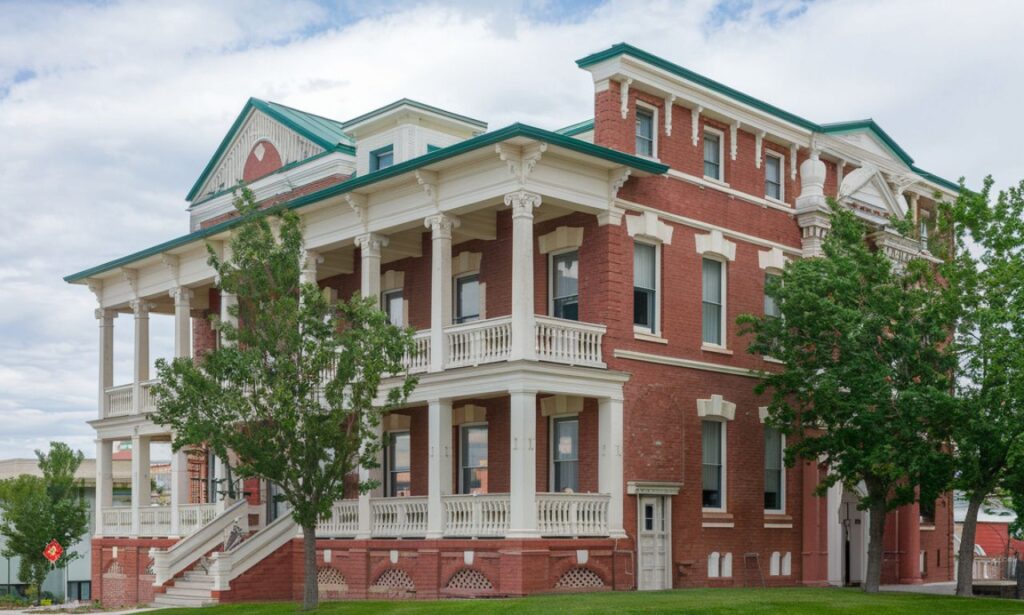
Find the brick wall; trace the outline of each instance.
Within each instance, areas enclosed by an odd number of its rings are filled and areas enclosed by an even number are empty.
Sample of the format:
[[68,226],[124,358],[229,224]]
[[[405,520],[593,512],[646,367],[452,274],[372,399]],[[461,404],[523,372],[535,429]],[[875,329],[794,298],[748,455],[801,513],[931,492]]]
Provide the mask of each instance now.
[[174,544],[175,540],[165,539],[128,539],[94,538],[92,542],[92,598],[108,608],[141,604],[147,604],[153,600],[154,592],[153,584],[154,578],[149,569],[152,563],[149,553],[150,548],[166,549]]

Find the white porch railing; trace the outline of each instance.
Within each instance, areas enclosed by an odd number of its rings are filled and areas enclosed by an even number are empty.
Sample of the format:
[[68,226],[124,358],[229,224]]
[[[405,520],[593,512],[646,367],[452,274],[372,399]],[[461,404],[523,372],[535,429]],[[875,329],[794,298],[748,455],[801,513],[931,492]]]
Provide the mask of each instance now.
[[441,496],[445,517],[444,535],[452,537],[500,537],[505,535],[509,528],[510,494],[481,494],[477,495],[451,495]]
[[102,510],[102,530],[104,536],[129,536],[132,529],[132,509],[129,507],[113,507]]
[[[139,513],[138,536],[151,537],[163,537],[171,535],[172,508],[168,506],[140,508]],[[213,521],[218,515],[217,504],[190,504],[181,506],[179,510],[179,535],[186,536],[191,534]],[[104,536],[132,536],[132,508],[127,506],[108,508],[102,511],[103,517],[102,530]]]
[[139,536],[169,536],[171,532],[171,507],[163,506],[161,507],[148,507],[139,509]]
[[445,327],[445,336],[447,341],[448,355],[446,367],[451,368],[477,365],[507,360],[511,350],[511,317],[506,317],[495,318]]
[[319,522],[317,526],[317,535],[323,537],[354,537],[358,530],[358,500],[339,500],[333,505],[331,518]]
[[210,504],[195,504],[181,505],[179,511],[179,533],[183,536],[189,535],[211,522],[216,518],[218,513],[216,504],[208,503]]
[[427,530],[428,498],[424,496],[409,497],[379,498],[371,499],[370,505],[371,511],[371,535],[375,537],[424,537]]
[[427,371],[430,365],[431,359],[431,344],[430,329],[418,331],[413,335],[414,350],[404,358],[403,363],[410,373],[421,373]]
[[606,331],[606,326],[567,320],[538,315],[535,317],[536,345],[538,360],[575,365],[595,367],[605,367],[602,357],[602,338]]
[[154,586],[159,586],[166,582],[224,542],[227,533],[236,523],[244,533],[248,533],[248,520],[249,504],[244,500],[235,503],[214,519],[187,537],[177,542],[168,549],[151,549],[150,553],[154,563]]
[[611,496],[603,494],[538,493],[536,497],[538,529],[542,536],[608,536],[608,510]]
[[127,385],[122,385],[106,389],[105,393],[107,400],[107,410],[106,417],[113,417],[129,415],[133,413],[133,391],[134,387],[131,383]]

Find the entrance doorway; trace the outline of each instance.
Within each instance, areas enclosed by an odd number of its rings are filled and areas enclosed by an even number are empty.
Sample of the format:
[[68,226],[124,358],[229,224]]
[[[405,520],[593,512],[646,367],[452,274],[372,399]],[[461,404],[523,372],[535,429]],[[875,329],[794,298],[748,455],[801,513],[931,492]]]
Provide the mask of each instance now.
[[643,495],[638,497],[638,565],[639,571],[638,590],[658,590],[671,588],[670,566],[671,556],[669,509],[670,505],[665,496],[651,495]]

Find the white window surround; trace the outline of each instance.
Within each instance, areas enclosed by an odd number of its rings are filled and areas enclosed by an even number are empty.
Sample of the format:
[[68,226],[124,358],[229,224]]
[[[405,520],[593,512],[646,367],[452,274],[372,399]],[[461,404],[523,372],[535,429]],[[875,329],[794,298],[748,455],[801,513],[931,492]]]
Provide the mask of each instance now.
[[570,395],[554,395],[540,400],[541,410],[542,416],[547,417],[577,415],[583,411],[584,401],[583,397]]
[[650,113],[652,117],[652,155],[648,156],[637,153],[637,157],[659,161],[659,141],[658,137],[659,117],[659,108],[642,101],[636,100],[636,107]]
[[720,553],[716,551],[709,554],[708,558],[708,562],[707,574],[708,578],[732,578],[732,552]]
[[400,432],[409,431],[411,427],[411,416],[401,414],[389,413],[382,418],[382,428],[384,432]]
[[[566,413],[548,416],[548,432],[549,436],[548,451],[548,460],[549,490],[552,492],[558,492],[556,488],[556,465],[554,455],[555,444],[556,422],[561,420],[572,419],[577,421],[577,440],[576,444],[577,448],[577,464],[576,477],[577,487],[579,487],[579,478],[580,464],[579,456],[580,432],[579,413]],[[581,402],[583,398],[579,398]]]
[[725,400],[722,395],[716,394],[712,394],[709,399],[697,399],[697,413],[699,418],[706,419],[718,419],[728,421],[734,420],[735,416],[736,404]]
[[[555,277],[554,258],[563,254],[577,252],[577,276],[582,268],[582,262],[579,258],[578,251],[579,247],[569,247],[563,249],[555,250],[547,253],[548,260],[548,264],[547,268],[548,272],[548,294],[548,315],[554,316],[555,312],[555,298],[554,294],[555,284]],[[579,301],[578,294],[578,286],[577,289],[577,306]],[[577,278],[577,285],[580,279]]]
[[646,211],[639,214],[625,216],[628,236],[638,240],[671,245],[674,227],[664,221],[656,214],[650,211]]
[[664,343],[668,341],[661,337],[662,329],[662,316],[661,312],[662,294],[662,246],[660,242],[652,242],[639,240],[634,242],[634,248],[637,243],[649,246],[654,249],[654,290],[654,296],[653,315],[654,327],[650,328],[634,324],[634,339],[642,339]]
[[470,271],[454,275],[452,279],[453,302],[452,306],[453,314],[453,322],[457,318],[459,305],[459,280],[466,277],[477,276],[478,298],[478,311],[477,320],[486,320],[486,284],[479,280],[479,271]]
[[560,226],[554,230],[538,238],[538,246],[540,254],[545,255],[557,252],[563,252],[577,249],[582,245],[583,239],[583,227],[574,227]]
[[718,257],[719,260],[734,261],[736,254],[736,244],[726,238],[720,230],[714,229],[708,233],[695,235],[696,250],[699,255],[706,257]]
[[488,429],[488,455],[489,453],[489,442],[490,438],[489,429],[489,424],[485,421],[479,422],[465,422],[458,424],[459,459],[457,460],[458,466],[458,488],[457,492],[460,494],[466,494],[465,485],[465,456],[466,452],[463,446],[464,441],[463,432],[465,428],[482,427]]
[[791,552],[782,553],[777,551],[773,551],[770,557],[769,576],[791,576]]
[[[720,495],[721,505],[718,507],[710,507],[702,506],[702,513],[727,513],[727,471],[728,465],[727,460],[728,422],[733,419],[724,416],[708,415],[700,415],[700,411],[698,408],[698,413],[701,417],[701,421],[716,421],[721,423],[720,438],[720,469],[721,473],[720,482]],[[731,520],[722,525],[724,527],[732,527]],[[701,401],[711,401],[709,400],[698,400],[698,407]],[[713,521],[711,526],[718,526]],[[733,403],[733,413],[735,406]]]
[[[453,293],[457,293],[458,288],[457,279],[470,275],[475,275],[479,276],[482,258],[482,253],[463,251],[453,258],[451,263],[452,273],[452,287]],[[486,320],[486,283],[478,279],[479,307],[479,320]],[[455,296],[453,303],[453,317],[455,316],[454,311],[457,306],[457,296]]]
[[758,258],[759,268],[766,271],[768,273],[781,274],[790,260],[781,249],[774,247],[770,249],[758,251]]
[[[766,149],[765,154],[766,159],[769,157],[778,159],[779,163],[778,167],[779,171],[779,176],[778,180],[780,193],[778,198],[772,197],[765,194],[764,198],[770,201],[782,204],[785,204],[786,193],[785,192],[785,156],[775,151]],[[767,165],[764,165],[766,175],[767,173]],[[766,176],[766,184],[767,182],[767,174]]]
[[[701,126],[704,133],[718,136],[719,162],[719,177],[706,176],[703,171],[704,158],[702,149],[702,163],[701,174],[704,179],[722,184],[728,187],[725,171],[725,135],[724,131],[706,125]],[[703,146],[703,136],[700,144]]]

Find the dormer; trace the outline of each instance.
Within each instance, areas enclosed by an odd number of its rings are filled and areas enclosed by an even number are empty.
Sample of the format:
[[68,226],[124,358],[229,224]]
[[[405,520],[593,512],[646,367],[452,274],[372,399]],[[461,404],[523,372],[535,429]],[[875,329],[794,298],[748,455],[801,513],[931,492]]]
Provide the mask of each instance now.
[[343,123],[342,127],[347,135],[354,140],[356,147],[356,170],[358,175],[362,176],[474,137],[486,131],[487,123],[408,99],[402,99]]

